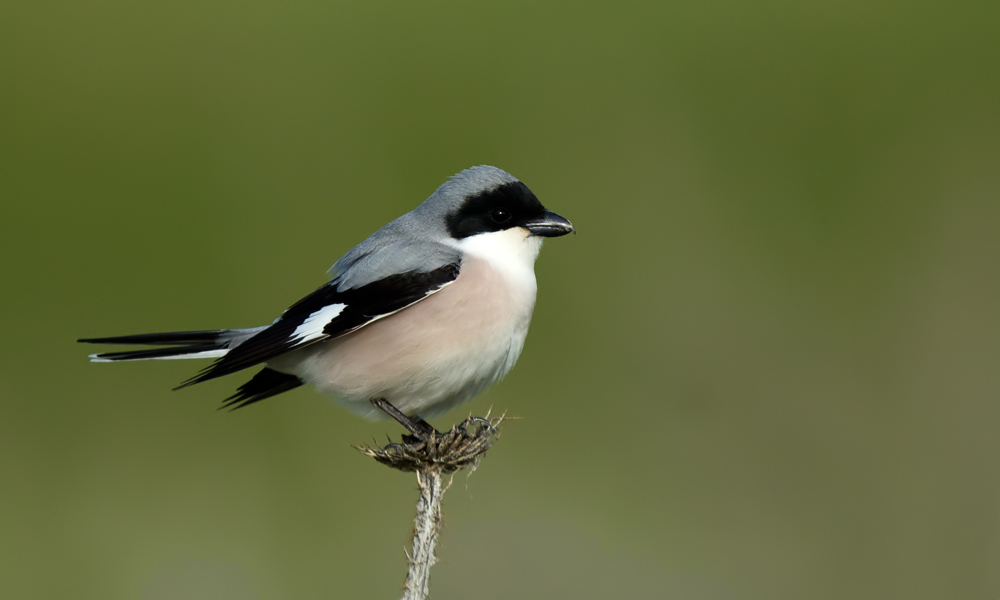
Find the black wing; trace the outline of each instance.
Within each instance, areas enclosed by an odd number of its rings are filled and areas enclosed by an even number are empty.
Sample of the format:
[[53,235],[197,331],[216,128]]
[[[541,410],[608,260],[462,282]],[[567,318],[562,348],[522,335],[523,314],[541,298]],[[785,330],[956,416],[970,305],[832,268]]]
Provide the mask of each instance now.
[[268,368],[264,368],[249,381],[238,388],[237,392],[225,400],[219,410],[226,408],[234,410],[291,390],[303,385],[302,381],[296,376],[278,372]]
[[393,275],[353,289],[337,290],[336,280],[324,285],[289,308],[269,327],[240,344],[197,375],[182,384],[178,389],[233,373],[264,362],[283,353],[354,331],[373,321],[390,315],[411,305],[440,290],[458,276],[460,264],[452,263],[428,272],[412,271]]

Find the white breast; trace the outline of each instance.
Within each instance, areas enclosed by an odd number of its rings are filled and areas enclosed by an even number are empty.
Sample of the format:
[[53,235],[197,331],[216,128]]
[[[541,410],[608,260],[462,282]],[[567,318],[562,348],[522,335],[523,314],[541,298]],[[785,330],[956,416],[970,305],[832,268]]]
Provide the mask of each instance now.
[[460,273],[454,282],[419,303],[337,339],[319,343],[279,358],[273,365],[280,370],[293,373],[362,415],[379,416],[368,401],[373,397],[386,398],[405,413],[426,416],[442,412],[476,396],[509,371],[519,357],[528,329],[537,291],[533,265],[542,241],[516,229],[466,238],[459,244],[464,256]]

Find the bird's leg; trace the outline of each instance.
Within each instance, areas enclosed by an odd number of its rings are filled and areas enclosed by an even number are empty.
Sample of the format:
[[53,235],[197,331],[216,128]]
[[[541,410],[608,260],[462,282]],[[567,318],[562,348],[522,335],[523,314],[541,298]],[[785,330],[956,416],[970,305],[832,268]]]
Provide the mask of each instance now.
[[432,432],[440,434],[441,432],[437,431],[434,427],[421,417],[417,416],[410,417],[410,419],[421,429],[426,432]]
[[373,398],[369,400],[374,406],[395,420],[420,440],[425,441],[430,438],[433,434],[438,433],[434,428],[419,416],[409,417],[384,398]]

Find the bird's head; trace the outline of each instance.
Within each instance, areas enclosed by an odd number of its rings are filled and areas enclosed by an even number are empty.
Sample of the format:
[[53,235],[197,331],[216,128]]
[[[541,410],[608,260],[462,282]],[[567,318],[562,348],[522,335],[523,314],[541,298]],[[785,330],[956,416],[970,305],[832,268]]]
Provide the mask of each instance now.
[[531,190],[523,183],[508,173],[495,167],[483,165],[464,170],[442,185],[428,201],[438,202],[444,209],[445,222],[450,237],[457,240],[513,230],[525,237],[558,237],[576,231],[570,221],[559,215],[546,209]]
[[561,236],[576,231],[570,221],[559,215],[546,209],[531,190],[523,183],[508,173],[496,167],[482,165],[463,170],[439,187],[414,213],[422,213],[428,218],[444,226],[445,243],[461,250],[465,253],[485,258],[496,264],[518,270],[531,268],[537,256],[544,238]]

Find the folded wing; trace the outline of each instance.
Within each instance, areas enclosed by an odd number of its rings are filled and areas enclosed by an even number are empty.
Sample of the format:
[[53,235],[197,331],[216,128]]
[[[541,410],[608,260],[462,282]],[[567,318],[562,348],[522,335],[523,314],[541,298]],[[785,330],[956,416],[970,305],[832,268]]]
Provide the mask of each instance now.
[[289,308],[270,326],[238,345],[194,377],[183,383],[180,388],[228,375],[267,361],[281,354],[352,332],[370,323],[399,311],[439,291],[456,279],[460,266],[458,262],[452,262],[429,271],[410,271],[389,275],[358,287],[338,289],[339,279],[327,283]]

